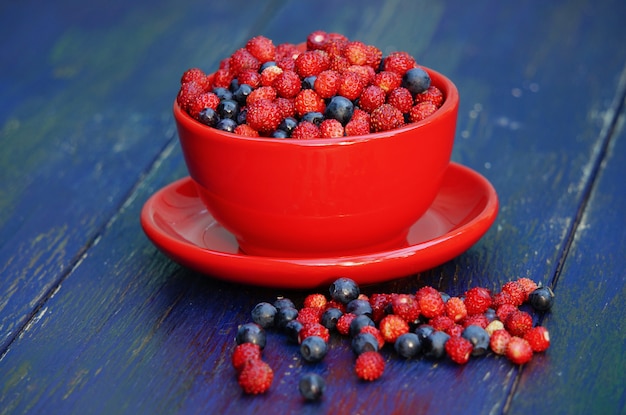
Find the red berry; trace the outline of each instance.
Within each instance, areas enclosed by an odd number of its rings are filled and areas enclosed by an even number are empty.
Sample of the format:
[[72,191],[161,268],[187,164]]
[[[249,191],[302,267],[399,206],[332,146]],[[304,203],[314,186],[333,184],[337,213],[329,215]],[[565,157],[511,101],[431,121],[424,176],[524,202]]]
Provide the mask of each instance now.
[[271,86],[262,86],[253,90],[248,96],[246,100],[246,105],[250,105],[257,101],[262,100],[274,101],[277,96],[276,90]]
[[350,71],[344,71],[341,75],[338,88],[337,94],[349,99],[350,100],[354,100],[358,98],[361,94],[365,85],[362,78],[360,74]]
[[411,108],[409,112],[409,118],[411,122],[415,123],[423,120],[430,116],[436,112],[437,108],[433,103],[427,101],[425,102],[420,102]]
[[431,85],[427,90],[421,93],[417,94],[414,98],[416,104],[422,102],[431,102],[437,108],[441,107],[443,100],[443,94],[440,89],[433,85]]
[[500,329],[493,332],[490,337],[490,347],[492,351],[496,354],[501,355],[505,355],[509,341],[510,341],[511,337],[510,333],[504,329]]
[[324,31],[318,30],[310,33],[307,37],[306,44],[307,50],[323,49],[324,45],[328,42],[329,38],[328,34]]
[[298,339],[300,343],[306,338],[312,336],[316,336],[322,338],[326,342],[328,342],[330,338],[330,334],[328,328],[319,323],[303,323],[303,327],[298,334]]
[[493,295],[492,302],[492,308],[497,309],[501,306],[505,304],[509,304],[515,306],[514,302],[515,302],[509,293],[503,291]]
[[215,94],[211,92],[204,92],[197,96],[193,102],[189,105],[188,112],[194,118],[198,119],[200,112],[206,108],[210,108],[216,110],[220,102],[219,97]]
[[355,367],[355,371],[358,377],[363,380],[372,381],[381,377],[384,371],[385,365],[385,361],[380,353],[373,351],[368,351],[359,355],[356,360]]
[[312,308],[326,308],[328,301],[325,295],[320,293],[313,293],[315,294],[310,294],[305,297],[303,304],[305,308],[311,307]]
[[278,78],[284,71],[283,69],[278,66],[269,66],[262,71],[260,75],[261,85],[266,86],[273,86],[274,83]]
[[476,314],[484,313],[491,305],[491,294],[489,290],[485,288],[479,287],[474,287],[467,291],[465,295],[465,304],[469,315]]
[[509,281],[503,285],[501,291],[508,293],[513,301],[513,305],[519,306],[525,302],[527,296],[524,290],[520,284],[516,281]]
[[538,285],[534,281],[530,279],[525,277],[520,277],[517,281],[525,292],[525,300],[528,300],[528,297],[530,293],[531,293],[538,288]]
[[505,328],[514,336],[523,337],[526,332],[531,329],[533,324],[532,317],[528,312],[517,310],[510,313],[504,322]]
[[382,51],[378,48],[375,46],[371,45],[367,45],[367,65],[376,70],[378,69],[382,60]]
[[300,54],[300,50],[297,45],[290,43],[282,43],[278,45],[277,44],[275,54],[275,59],[277,62],[283,59],[288,59],[294,61],[296,57]]
[[397,73],[399,76],[403,76],[406,71],[415,67],[416,63],[415,59],[409,54],[406,52],[392,52],[385,58],[383,66],[385,71],[389,71]]
[[317,112],[324,113],[325,107],[325,103],[322,97],[321,97],[313,90],[309,89],[305,89],[300,91],[295,98],[295,102],[296,114],[300,117],[309,112]]
[[261,349],[259,345],[252,343],[243,343],[236,346],[231,357],[232,363],[237,372],[241,371],[249,361],[261,359]]
[[456,337],[461,336],[464,330],[464,328],[462,325],[458,324],[455,323],[445,330],[446,333],[452,337]]
[[260,63],[264,63],[269,61],[273,61],[275,57],[276,48],[272,40],[263,36],[257,36],[250,39],[246,44],[246,48]]
[[391,303],[392,310],[393,314],[400,316],[404,320],[408,323],[413,323],[419,318],[420,314],[420,307],[414,296],[407,294],[398,294],[392,296]]
[[510,313],[514,312],[518,310],[518,308],[513,305],[509,303],[510,304],[504,304],[496,308],[496,315],[499,320],[503,322],[505,322]]
[[403,125],[404,123],[404,117],[400,110],[389,104],[384,104],[371,112],[371,127],[372,131],[377,132],[391,130]]
[[260,137],[259,132],[255,130],[247,124],[241,124],[236,127],[235,126],[234,133],[242,136],[251,137]]
[[340,77],[339,73],[333,70],[327,70],[321,72],[317,77],[314,84],[314,89],[320,97],[325,98],[330,98],[334,96],[337,92],[339,88]]
[[344,128],[342,124],[338,120],[334,119],[325,119],[320,125],[320,129],[322,138],[335,138],[344,136]]
[[473,344],[468,340],[460,336],[451,336],[445,344],[445,350],[450,359],[459,364],[464,364],[468,362],[470,358],[473,348]]
[[339,55],[330,55],[330,65],[329,69],[333,70],[340,73],[350,67],[350,64],[347,59],[343,56]]
[[348,72],[352,72],[357,74],[361,79],[362,85],[369,85],[374,79],[376,72],[372,67],[365,65],[351,65],[343,70],[342,73]]
[[430,319],[428,324],[436,330],[445,332],[455,325],[454,320],[446,315],[440,315]]
[[381,88],[377,86],[373,85],[368,85],[363,91],[359,99],[359,106],[361,109],[370,113],[380,106],[386,102],[386,96],[385,91]]
[[315,323],[319,323],[323,312],[323,308],[306,306],[301,309],[298,312],[297,320],[304,324]]
[[533,351],[530,345],[527,341],[522,338],[516,336],[512,336],[508,343],[506,351],[506,357],[512,362],[519,365],[527,363],[531,360],[533,355]]
[[320,50],[310,50],[302,53],[295,59],[295,70],[302,79],[311,76],[316,76],[323,71],[329,69],[330,65],[330,59],[327,53]]
[[213,75],[212,83],[214,87],[219,87],[228,88],[235,76],[231,73],[229,69],[218,69]]
[[407,89],[402,87],[398,87],[390,92],[387,97],[387,102],[397,108],[403,113],[408,113],[411,109],[413,105],[413,98],[411,92]]
[[278,126],[282,120],[279,113],[277,105],[272,101],[265,99],[260,99],[260,100],[250,103],[247,107],[246,123],[255,130],[256,130],[262,133],[268,133],[274,131]]
[[339,333],[345,336],[349,335],[351,322],[356,316],[355,314],[349,313],[345,313],[338,319],[337,323],[336,328]]
[[470,325],[476,325],[481,327],[482,328],[486,328],[489,323],[489,319],[483,314],[472,314],[474,315],[469,315],[466,317],[461,321],[461,326],[466,327]]
[[467,310],[465,304],[461,298],[457,297],[451,297],[445,304],[446,315],[451,318],[455,322],[459,322],[464,319],[467,315]]
[[274,101],[277,106],[279,114],[279,118],[282,120],[288,117],[295,117],[295,100],[292,98],[285,98],[279,97]]
[[248,362],[241,371],[238,377],[238,382],[243,391],[247,394],[258,394],[265,393],[271,385],[273,380],[273,372],[270,366],[265,362],[259,359]]
[[351,65],[363,65],[367,64],[368,60],[368,50],[367,46],[363,43],[358,41],[351,41],[346,44],[343,50],[343,55],[347,58]]
[[386,309],[391,300],[391,295],[383,293],[375,293],[370,296],[369,301],[370,305],[372,308],[372,320],[375,322],[379,322],[386,314]]
[[245,48],[240,48],[234,52],[231,56],[230,61],[229,71],[232,75],[236,77],[241,71],[248,69],[257,70],[261,67],[261,62],[255,57]]
[[550,345],[550,339],[548,330],[542,326],[538,326],[529,330],[525,333],[523,338],[529,343],[531,347],[534,352],[542,352],[548,349]]
[[446,311],[445,304],[441,295],[438,291],[425,293],[419,297],[419,307],[423,316],[427,318],[431,319],[438,316],[444,315],[445,311]]
[[382,334],[379,329],[373,326],[371,326],[367,325],[361,329],[360,333],[368,333],[373,335],[376,339],[378,343],[378,349],[380,350],[384,347],[385,341],[384,336],[383,338]]
[[205,90],[207,90],[210,84],[207,76],[204,71],[198,68],[191,68],[186,71],[183,74],[180,81],[181,85],[190,82],[194,82],[201,86]]
[[346,136],[352,136],[365,135],[370,133],[370,121],[363,119],[353,119],[347,123],[345,127],[345,132]]
[[372,83],[382,88],[386,93],[388,93],[397,88],[401,86],[402,78],[399,74],[389,71],[382,71],[377,73]]
[[439,294],[438,290],[431,286],[424,286],[417,291],[415,295],[417,301],[418,300],[419,301],[422,296],[428,294]]
[[405,333],[409,332],[409,326],[407,322],[399,316],[391,314],[386,316],[380,321],[379,325],[379,329],[386,343],[395,343],[398,337]]
[[181,85],[177,97],[177,102],[180,108],[185,111],[188,112],[191,107],[198,96],[204,93],[204,90],[202,86],[196,82],[190,81],[192,82],[187,82]]
[[311,139],[322,138],[321,132],[320,128],[313,123],[308,121],[301,121],[294,129],[292,132],[291,138],[298,139]]
[[238,76],[238,80],[240,84],[246,84],[255,89],[261,86],[261,75],[257,71],[253,70],[249,69],[241,72]]

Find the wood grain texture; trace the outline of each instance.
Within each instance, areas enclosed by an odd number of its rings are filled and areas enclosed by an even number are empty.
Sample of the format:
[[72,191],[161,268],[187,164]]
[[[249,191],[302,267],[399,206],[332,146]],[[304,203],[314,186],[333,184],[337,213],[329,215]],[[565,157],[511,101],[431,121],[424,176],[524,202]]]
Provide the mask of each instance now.
[[[15,157],[2,153],[0,199],[0,273],[0,325],[6,351],[0,358],[0,414],[41,413],[252,413],[260,411],[295,413],[589,413],[597,397],[607,414],[624,410],[623,357],[624,209],[624,174],[623,84],[619,82],[626,65],[626,45],[612,41],[625,37],[623,2],[555,2],[530,6],[481,1],[462,6],[447,2],[318,2],[269,2],[265,8],[243,7],[246,3],[169,5],[153,8],[140,1],[115,3],[103,17],[83,8],[43,28],[51,35],[30,59],[46,54],[64,83],[46,92],[57,112],[40,125],[35,118],[46,105],[34,92],[42,75],[36,71],[10,90],[13,97],[23,97],[14,110],[1,100],[3,127],[0,141]],[[357,381],[352,371],[353,355],[344,341],[334,337],[331,352],[320,365],[303,364],[295,347],[273,332],[264,354],[277,374],[270,394],[257,397],[242,396],[229,360],[237,325],[248,320],[253,305],[285,294],[300,303],[306,293],[243,287],[215,280],[176,265],[155,249],[140,230],[138,218],[143,202],[159,188],[186,174],[169,113],[179,75],[190,65],[210,69],[251,36],[261,33],[280,41],[298,40],[320,27],[375,44],[385,51],[408,50],[421,62],[451,76],[462,94],[454,159],[485,174],[498,190],[502,209],[494,227],[469,252],[433,270],[363,290],[411,292],[427,283],[457,296],[476,284],[496,289],[512,278],[524,276],[555,285],[559,303],[544,322],[552,332],[553,348],[521,369],[493,355],[460,367],[448,361],[400,361],[391,350],[384,351],[388,366],[382,380],[369,384]],[[305,405],[297,393],[298,377],[309,370],[324,375],[329,386],[322,402]],[[6,9],[18,21],[26,6],[14,5]],[[592,330],[583,336],[577,322]],[[599,176],[594,169],[604,160]]]

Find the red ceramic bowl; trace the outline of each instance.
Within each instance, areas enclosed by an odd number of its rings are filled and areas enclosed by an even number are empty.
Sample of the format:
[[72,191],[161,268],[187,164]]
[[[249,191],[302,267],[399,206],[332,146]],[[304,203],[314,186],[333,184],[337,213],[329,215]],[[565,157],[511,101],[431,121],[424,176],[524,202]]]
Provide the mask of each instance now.
[[431,84],[441,89],[444,95],[444,103],[437,112],[425,120],[390,131],[352,137],[306,140],[244,137],[210,128],[196,121],[174,104],[174,115],[186,164],[203,202],[215,219],[234,235],[244,253],[253,255],[287,257],[314,257],[352,255],[393,248],[404,241],[410,226],[426,212],[437,194],[451,156],[456,126],[459,98],[457,89],[451,81],[439,73],[426,68],[431,77]]

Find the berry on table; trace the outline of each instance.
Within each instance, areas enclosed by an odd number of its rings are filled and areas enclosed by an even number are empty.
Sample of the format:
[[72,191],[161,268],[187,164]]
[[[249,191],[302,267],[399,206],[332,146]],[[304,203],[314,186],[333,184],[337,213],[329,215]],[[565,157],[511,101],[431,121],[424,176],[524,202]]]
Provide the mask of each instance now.
[[360,293],[360,289],[357,283],[353,280],[348,278],[343,277],[337,279],[330,285],[329,290],[330,297],[334,300],[344,304],[348,304],[351,301],[359,297]]
[[524,311],[519,310],[515,310],[509,314],[504,322],[505,328],[514,336],[523,337],[526,332],[532,328],[533,323],[532,316],[528,313]]
[[361,354],[357,357],[355,365],[355,372],[360,379],[368,381],[373,381],[381,377],[384,372],[385,366],[385,361],[380,353],[373,351],[369,351]]
[[236,343],[239,344],[248,343],[252,343],[258,345],[262,349],[266,346],[266,338],[267,336],[265,330],[259,325],[255,323],[247,323],[239,326],[236,335]]
[[244,343],[237,345],[234,349],[231,357],[231,361],[233,366],[237,372],[241,371],[249,361],[254,360],[260,360],[262,354],[261,349],[258,344],[250,343]]
[[351,341],[351,347],[354,353],[358,355],[368,351],[378,351],[379,347],[378,342],[376,338],[373,334],[364,332],[360,332],[353,337]]
[[256,305],[253,309],[251,313],[252,320],[257,324],[263,328],[273,327],[277,310],[273,305],[266,302],[261,302]]
[[546,311],[550,310],[553,304],[555,295],[551,289],[547,286],[543,286],[538,288],[529,294],[528,300],[530,304],[535,310],[540,311]]
[[472,343],[473,348],[471,352],[471,356],[480,356],[486,354],[489,349],[490,341],[490,337],[487,331],[483,328],[479,326],[475,325],[469,325],[462,332],[461,336]]
[[325,389],[325,381],[320,375],[313,373],[309,373],[302,376],[299,382],[298,388],[300,393],[305,400],[310,401],[314,401],[320,399],[324,393]]
[[328,329],[319,323],[303,323],[303,327],[298,334],[299,342],[302,343],[305,339],[309,337],[314,336],[322,338],[326,342],[328,342],[330,338],[330,334]]
[[401,335],[396,340],[394,344],[394,348],[397,354],[402,357],[408,359],[416,356],[420,353],[422,346],[420,338],[417,334],[409,332]]
[[325,340],[318,336],[310,336],[305,338],[300,345],[300,353],[304,360],[308,362],[318,362],[322,360],[326,355],[328,350],[328,346]]
[[386,343],[395,343],[398,337],[405,333],[409,332],[409,325],[404,319],[399,316],[392,314],[386,316],[380,321],[379,326],[380,331]]
[[532,358],[533,354],[533,350],[528,341],[522,338],[516,336],[512,336],[507,345],[506,352],[505,354],[508,359],[515,364],[521,365],[529,362]]
[[529,343],[531,347],[534,352],[542,352],[548,349],[550,345],[550,339],[548,330],[542,326],[538,326],[529,330],[525,333],[523,338]]
[[260,359],[250,361],[246,364],[239,374],[238,378],[238,382],[245,394],[258,394],[265,393],[270,387],[272,383],[274,375],[273,371],[269,365],[269,364]]
[[475,287],[468,290],[465,294],[465,300],[464,300],[468,314],[479,314],[483,313],[490,307],[492,302],[491,297],[491,293],[488,289],[481,287]]
[[468,362],[470,358],[473,348],[473,346],[471,342],[465,338],[460,336],[451,336],[445,344],[445,350],[450,359],[459,364],[464,364]]

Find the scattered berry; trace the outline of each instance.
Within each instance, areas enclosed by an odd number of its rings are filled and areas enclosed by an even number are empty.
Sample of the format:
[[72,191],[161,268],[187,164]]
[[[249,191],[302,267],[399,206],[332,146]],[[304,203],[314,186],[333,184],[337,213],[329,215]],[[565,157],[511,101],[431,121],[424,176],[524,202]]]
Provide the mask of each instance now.
[[398,337],[405,333],[409,332],[409,326],[407,322],[399,316],[391,314],[386,316],[380,321],[379,326],[380,331],[386,343],[395,343]]
[[266,346],[266,332],[262,327],[255,323],[247,323],[239,326],[236,335],[236,342],[239,346],[239,344],[248,343],[252,343],[258,345],[262,349]]
[[542,326],[538,326],[529,330],[525,333],[523,338],[529,343],[534,353],[535,352],[542,352],[548,349],[550,345],[550,339],[548,330]]
[[267,363],[259,359],[248,362],[241,371],[238,377],[238,382],[245,394],[258,394],[265,393],[271,386],[273,379],[273,371]]
[[473,356],[480,356],[486,354],[489,349],[490,341],[490,336],[488,332],[483,328],[479,326],[473,325],[469,325],[462,331],[461,337],[465,338],[471,342],[473,347],[471,354]]
[[320,323],[303,323],[303,328],[299,331],[298,336],[299,342],[301,343],[307,338],[313,336],[322,338],[326,342],[328,342],[330,338],[330,334],[328,329]]
[[237,345],[234,349],[231,359],[233,366],[237,372],[240,372],[249,361],[256,360],[260,360],[262,355],[261,349],[257,344],[251,343],[244,343]]
[[538,288],[529,294],[528,300],[530,304],[535,310],[540,311],[546,311],[550,310],[553,304],[554,294],[550,287],[545,286]]
[[304,360],[312,363],[321,361],[325,356],[327,354],[328,348],[326,341],[320,337],[316,336],[310,336],[305,338],[300,345],[300,353]]
[[501,330],[496,330],[491,334],[490,339],[490,349],[496,354],[501,355],[505,355],[507,348],[509,342],[512,337],[509,332],[503,329],[499,329]]
[[485,288],[479,287],[475,287],[468,290],[465,295],[465,303],[468,314],[477,314],[484,313],[491,305],[491,294],[489,290]]
[[301,395],[305,399],[309,401],[313,401],[317,400],[321,398],[325,390],[325,381],[319,374],[310,373],[306,374],[300,379],[298,387]]
[[516,336],[512,336],[508,343],[505,355],[509,360],[515,364],[521,365],[526,363],[531,360],[533,355],[533,351],[529,343],[524,339]]
[[381,377],[384,371],[385,365],[385,361],[380,353],[373,351],[361,353],[357,358],[355,366],[355,372],[360,379],[368,381],[373,381]]
[[402,335],[397,338],[394,344],[394,348],[396,352],[400,356],[407,359],[417,356],[420,352],[422,347],[420,338],[417,334],[408,332]]
[[516,310],[509,314],[504,322],[505,328],[514,336],[523,337],[526,332],[532,328],[533,324],[532,316],[528,313],[520,310]]
[[470,358],[473,348],[473,346],[471,342],[465,338],[460,336],[454,336],[449,338],[444,347],[446,352],[450,359],[459,364],[464,364],[468,362]]

